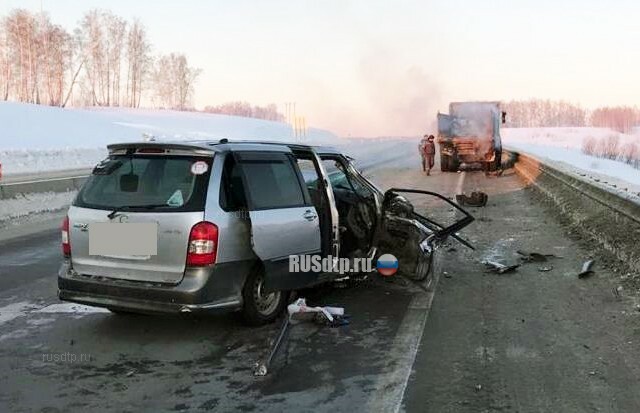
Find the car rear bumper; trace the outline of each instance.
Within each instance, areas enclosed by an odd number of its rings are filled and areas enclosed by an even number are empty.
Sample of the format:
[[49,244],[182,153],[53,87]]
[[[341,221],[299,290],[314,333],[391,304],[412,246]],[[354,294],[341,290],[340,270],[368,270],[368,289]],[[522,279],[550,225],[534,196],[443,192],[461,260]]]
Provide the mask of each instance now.
[[210,267],[194,268],[187,269],[181,282],[174,285],[123,280],[79,274],[72,269],[69,262],[65,262],[61,265],[58,275],[58,295],[61,300],[95,306],[127,311],[163,313],[234,311],[242,307],[242,288],[253,263],[249,261],[218,264]]

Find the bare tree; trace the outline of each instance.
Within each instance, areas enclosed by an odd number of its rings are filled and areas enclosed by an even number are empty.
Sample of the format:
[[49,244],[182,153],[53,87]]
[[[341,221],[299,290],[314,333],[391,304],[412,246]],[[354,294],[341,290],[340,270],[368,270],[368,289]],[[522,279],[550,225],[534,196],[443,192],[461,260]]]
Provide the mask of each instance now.
[[193,93],[193,85],[200,71],[189,66],[185,55],[177,54],[165,55],[167,67],[160,65],[154,69],[150,43],[144,25],[137,19],[130,23],[108,11],[94,9],[85,13],[72,35],[60,26],[53,23],[45,13],[33,13],[23,9],[14,9],[5,17],[0,20],[0,99],[64,106],[69,104],[108,106],[115,105],[140,106],[146,88],[152,74],[167,81],[155,83],[157,96],[162,96],[163,104],[183,110],[188,106]]
[[507,127],[549,127],[572,126],[585,126],[586,122],[586,110],[579,106],[562,100],[558,101],[534,99],[523,101],[512,101],[503,103],[503,107],[509,115],[507,119]]
[[132,107],[139,107],[141,101],[143,89],[143,85],[151,69],[152,64],[151,51],[151,46],[147,38],[146,30],[143,24],[135,18],[128,33],[126,46],[127,66],[126,105]]
[[80,26],[76,33],[78,37],[78,42],[85,61],[84,67],[89,90],[93,104],[100,106],[106,104],[105,81],[104,76],[106,63],[105,36],[101,20],[101,12],[95,9],[86,13],[80,22]]
[[285,117],[283,114],[279,113],[276,105],[272,103],[266,106],[259,106],[257,105],[253,106],[247,102],[235,101],[237,102],[229,102],[216,106],[207,106],[204,108],[204,112],[219,114],[248,117],[267,120],[278,121],[284,121]]
[[107,39],[107,84],[110,85],[110,90],[107,91],[107,104],[116,106],[120,105],[120,90],[121,86],[120,82],[122,67],[122,60],[127,24],[125,20],[110,13],[102,15],[106,25]]
[[154,81],[156,96],[163,107],[184,110],[188,108],[194,91],[194,85],[197,78],[200,74],[202,70],[188,66],[187,57],[183,54],[172,53],[160,57],[157,61],[154,73]]
[[11,70],[12,67],[10,55],[10,50],[7,32],[5,29],[4,21],[0,26],[0,98],[5,101],[8,100],[9,96],[10,84],[12,71]]
[[36,22],[34,16],[26,10],[22,9],[14,9],[3,21],[3,28],[5,32],[6,40],[5,47],[9,47],[8,58],[13,64],[17,77],[14,81],[14,89],[16,92],[16,97],[19,101],[30,102],[37,102],[37,65],[36,61],[37,55],[37,45]]
[[47,102],[50,105],[60,106],[63,104],[64,92],[71,65],[73,53],[73,43],[71,35],[60,26],[51,24],[49,20],[43,16],[41,25],[42,45],[43,49],[40,55],[44,62],[42,66],[43,78],[46,82]]

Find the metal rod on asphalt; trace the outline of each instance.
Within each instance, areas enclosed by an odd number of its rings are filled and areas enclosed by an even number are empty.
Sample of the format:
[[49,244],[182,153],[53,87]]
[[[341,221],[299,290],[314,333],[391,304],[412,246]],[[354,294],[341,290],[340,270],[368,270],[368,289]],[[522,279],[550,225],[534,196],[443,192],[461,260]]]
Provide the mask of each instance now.
[[272,346],[271,351],[265,361],[257,364],[254,370],[254,376],[265,376],[268,372],[268,370],[273,359],[277,353],[279,349],[290,324],[291,319],[291,315],[287,313],[287,315],[284,321],[276,340]]

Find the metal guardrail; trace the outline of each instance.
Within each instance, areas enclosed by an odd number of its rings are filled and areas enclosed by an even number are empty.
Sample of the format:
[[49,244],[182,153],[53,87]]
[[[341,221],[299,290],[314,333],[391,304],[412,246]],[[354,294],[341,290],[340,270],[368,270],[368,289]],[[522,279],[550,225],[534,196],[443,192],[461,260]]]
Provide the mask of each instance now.
[[4,183],[0,180],[0,199],[10,199],[28,193],[59,192],[64,192],[74,190],[78,190],[90,175],[77,175],[75,174],[71,176],[50,178],[34,179],[16,182],[12,182]]
[[[14,198],[23,194],[32,193],[55,192],[64,192],[68,191],[79,190],[88,177],[89,173],[83,174],[77,170],[69,171],[70,176],[58,176],[47,178],[33,178],[22,181],[14,182],[4,182],[0,179],[0,200]],[[374,160],[369,160],[357,165],[358,169],[367,172],[380,167],[400,160],[406,158],[406,154],[391,155],[385,154],[378,159]],[[57,176],[65,172],[56,172]]]
[[559,169],[533,156],[511,150],[505,152],[519,175],[545,195],[561,213],[585,234],[634,270],[640,271],[640,250],[637,246],[637,241],[640,237],[640,201],[630,194],[623,193],[587,180],[580,176]]

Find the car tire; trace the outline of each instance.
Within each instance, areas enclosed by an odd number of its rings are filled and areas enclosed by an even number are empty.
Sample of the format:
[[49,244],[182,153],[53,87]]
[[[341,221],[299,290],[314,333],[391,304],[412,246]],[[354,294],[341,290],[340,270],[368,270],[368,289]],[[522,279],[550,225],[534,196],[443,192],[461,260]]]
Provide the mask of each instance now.
[[263,292],[264,280],[264,272],[261,268],[252,272],[245,282],[242,293],[243,297],[242,317],[247,325],[258,326],[274,322],[276,320],[287,304],[289,293],[284,291],[279,291],[268,293]]
[[449,161],[450,157],[446,155],[441,154],[440,159],[441,172],[448,172],[449,170]]

